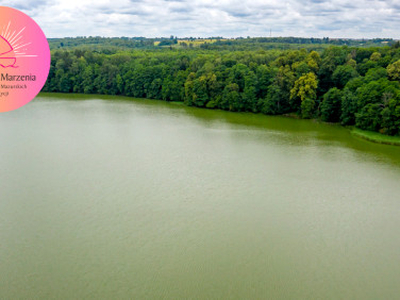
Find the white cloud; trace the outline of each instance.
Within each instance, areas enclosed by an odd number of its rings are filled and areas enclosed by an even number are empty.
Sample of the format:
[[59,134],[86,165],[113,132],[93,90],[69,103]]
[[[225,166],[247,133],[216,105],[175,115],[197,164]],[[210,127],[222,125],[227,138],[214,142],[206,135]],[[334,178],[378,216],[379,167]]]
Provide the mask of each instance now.
[[400,38],[400,5],[398,0],[254,0],[65,0],[0,0],[0,5],[18,8],[34,18],[42,28],[48,37],[81,36],[137,36],[156,37],[173,35],[182,36],[224,36],[228,37],[247,36],[268,36],[271,28],[273,36],[336,37],[364,38],[385,37]]

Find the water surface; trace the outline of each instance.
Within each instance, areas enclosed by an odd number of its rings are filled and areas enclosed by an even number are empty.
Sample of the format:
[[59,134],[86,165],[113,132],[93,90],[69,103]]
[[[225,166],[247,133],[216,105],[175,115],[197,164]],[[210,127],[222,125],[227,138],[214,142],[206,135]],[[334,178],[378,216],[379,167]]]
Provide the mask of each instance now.
[[400,147],[379,145],[354,138],[343,127],[303,120],[191,108],[157,101],[120,98],[59,95],[42,95],[23,108],[0,115],[0,299],[329,299],[397,299],[400,291]]

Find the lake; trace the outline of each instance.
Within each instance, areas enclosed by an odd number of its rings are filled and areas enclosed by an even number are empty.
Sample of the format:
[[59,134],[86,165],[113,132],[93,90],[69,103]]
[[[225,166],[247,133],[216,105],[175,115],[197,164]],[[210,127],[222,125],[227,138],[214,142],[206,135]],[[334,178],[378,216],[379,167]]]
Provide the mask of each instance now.
[[18,110],[0,114],[0,299],[394,299],[400,296],[400,147],[374,144],[354,137],[344,127],[307,120],[191,108],[173,103],[115,97],[45,94]]

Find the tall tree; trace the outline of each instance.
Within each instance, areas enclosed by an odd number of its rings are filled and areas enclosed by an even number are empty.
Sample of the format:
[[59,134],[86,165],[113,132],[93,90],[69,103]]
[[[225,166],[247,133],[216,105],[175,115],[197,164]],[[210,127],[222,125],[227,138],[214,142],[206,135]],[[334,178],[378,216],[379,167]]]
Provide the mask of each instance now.
[[295,80],[294,86],[291,90],[290,95],[293,105],[291,106],[296,107],[301,109],[301,113],[304,118],[309,118],[313,117],[316,97],[316,92],[318,85],[318,81],[316,75],[312,72],[300,77],[296,82]]

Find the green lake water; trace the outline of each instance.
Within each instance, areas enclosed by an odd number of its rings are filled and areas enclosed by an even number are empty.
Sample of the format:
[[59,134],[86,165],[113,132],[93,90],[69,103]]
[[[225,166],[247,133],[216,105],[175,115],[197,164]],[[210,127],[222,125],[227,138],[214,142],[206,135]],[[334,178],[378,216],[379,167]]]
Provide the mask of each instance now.
[[29,104],[15,111],[0,114],[0,299],[398,299],[400,292],[400,147],[375,144],[353,137],[347,129],[314,121],[190,108],[174,103],[113,97],[58,95],[41,95]]

